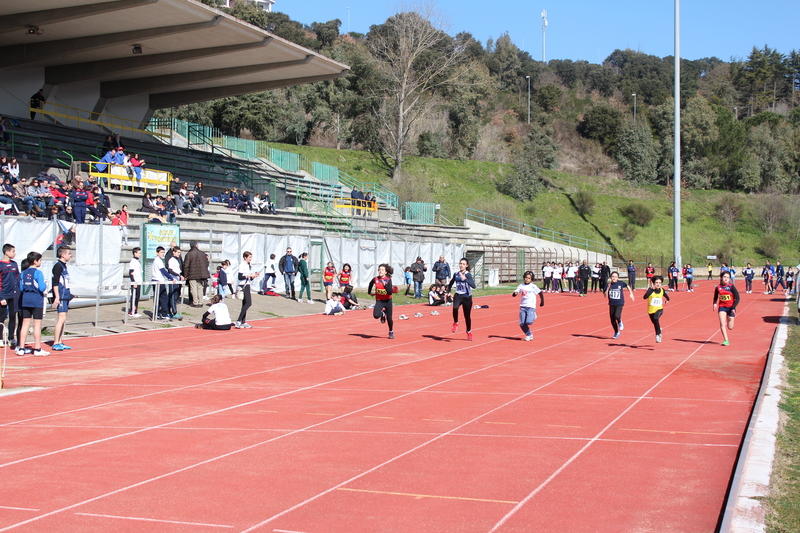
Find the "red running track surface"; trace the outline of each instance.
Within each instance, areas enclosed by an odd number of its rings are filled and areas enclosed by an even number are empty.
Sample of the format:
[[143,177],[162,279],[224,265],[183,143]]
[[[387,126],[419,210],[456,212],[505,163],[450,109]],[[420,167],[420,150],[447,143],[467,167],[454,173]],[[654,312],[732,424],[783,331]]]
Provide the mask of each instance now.
[[238,531],[321,533],[396,532],[714,532],[738,450],[757,391],[772,334],[784,306],[776,296],[744,295],[729,347],[723,347],[711,301],[713,285],[704,282],[695,293],[674,293],[663,314],[664,342],[656,345],[640,289],[623,313],[625,329],[619,340],[612,340],[606,303],[600,295],[548,294],[533,328],[535,340],[526,343],[517,324],[518,300],[506,295],[476,299],[490,308],[473,310],[474,342],[467,342],[462,318],[460,333],[451,333],[451,307],[432,317],[427,305],[395,307],[395,315],[423,312],[425,317],[395,321],[396,340],[365,310],[340,317],[317,316],[253,321],[254,329],[217,332],[177,329],[75,340],[73,350],[44,358],[14,357],[5,381],[8,387],[41,386],[45,389],[0,398],[0,531],[90,532],[95,531]]

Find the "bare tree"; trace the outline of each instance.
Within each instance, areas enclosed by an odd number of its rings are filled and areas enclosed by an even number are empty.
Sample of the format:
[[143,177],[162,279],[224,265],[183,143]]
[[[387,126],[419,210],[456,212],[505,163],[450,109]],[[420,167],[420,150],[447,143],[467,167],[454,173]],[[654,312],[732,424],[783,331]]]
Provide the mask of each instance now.
[[372,27],[367,37],[367,45],[378,64],[377,68],[378,76],[373,91],[375,104],[373,110],[379,130],[378,143],[383,152],[391,158],[393,178],[399,180],[405,151],[414,124],[432,110],[436,103],[436,93],[457,80],[463,70],[455,68],[462,56],[463,46],[445,32],[444,25],[432,7],[428,4],[401,12],[389,18],[384,24]]

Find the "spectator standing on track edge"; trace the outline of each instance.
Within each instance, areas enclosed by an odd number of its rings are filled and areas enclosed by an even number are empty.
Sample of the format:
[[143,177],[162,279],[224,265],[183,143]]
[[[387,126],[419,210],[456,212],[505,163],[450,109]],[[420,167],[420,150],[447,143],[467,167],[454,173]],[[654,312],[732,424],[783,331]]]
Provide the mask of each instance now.
[[[6,316],[8,316],[8,327],[6,340],[12,348],[16,346],[17,334],[17,322],[18,304],[20,271],[18,266],[14,259],[16,255],[16,249],[12,244],[8,243],[3,245],[3,257],[0,263],[0,330],[4,327]],[[3,338],[0,334],[0,342]]]
[[190,306],[194,308],[198,308],[203,307],[203,281],[209,278],[209,263],[205,253],[200,250],[197,242],[193,241],[190,244],[190,249],[183,262],[183,276],[189,282]]
[[425,272],[427,272],[427,268],[424,263],[422,257],[417,257],[416,261],[409,266],[414,284],[415,299],[419,299],[422,298],[422,289],[425,277]]
[[578,277],[580,281],[580,297],[586,297],[590,278],[592,274],[592,268],[587,264],[587,260],[583,260],[581,265],[578,268]]
[[632,291],[635,291],[636,275],[636,268],[632,258],[627,265],[628,279],[628,285]]
[[60,246],[57,251],[58,259],[53,266],[52,271],[52,282],[51,287],[53,294],[53,302],[52,307],[57,310],[57,318],[54,329],[54,339],[52,347],[54,351],[70,350],[72,348],[63,343],[63,336],[69,308],[69,303],[72,298],[70,287],[70,280],[67,265],[72,256],[71,248],[67,246]]
[[448,281],[452,274],[449,265],[445,259],[444,255],[440,255],[439,260],[433,264],[433,271],[435,274],[435,285],[446,285]]
[[295,300],[296,298],[295,286],[294,285],[295,277],[298,271],[299,263],[296,257],[292,255],[292,248],[287,248],[285,255],[281,257],[278,264],[279,270],[284,277],[286,297]]

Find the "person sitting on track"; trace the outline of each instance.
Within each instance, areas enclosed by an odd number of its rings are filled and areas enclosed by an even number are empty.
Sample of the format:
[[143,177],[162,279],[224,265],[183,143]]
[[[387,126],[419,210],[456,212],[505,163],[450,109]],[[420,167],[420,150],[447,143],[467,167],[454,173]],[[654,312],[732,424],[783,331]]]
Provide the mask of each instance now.
[[194,325],[198,329],[221,330],[227,331],[231,329],[232,325],[231,317],[228,307],[223,301],[223,297],[218,294],[212,297],[211,305],[208,310],[203,315],[201,323]]

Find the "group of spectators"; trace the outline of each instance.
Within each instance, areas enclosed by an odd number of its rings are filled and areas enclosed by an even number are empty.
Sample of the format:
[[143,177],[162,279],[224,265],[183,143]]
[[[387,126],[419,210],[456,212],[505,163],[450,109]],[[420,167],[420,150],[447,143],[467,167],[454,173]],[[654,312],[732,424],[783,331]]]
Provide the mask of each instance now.
[[239,212],[246,212],[264,214],[277,214],[275,206],[267,191],[251,197],[247,190],[238,190],[236,187],[231,189],[226,189],[218,195],[211,198],[212,201],[224,204],[229,210]]
[[362,211],[365,216],[372,216],[377,198],[375,195],[368,192],[364,192],[362,188],[356,187],[351,190],[351,204],[353,208],[353,213],[358,216],[362,216]]
[[[106,149],[106,153],[98,162],[94,164],[94,169],[98,173],[110,173],[110,165],[118,165],[123,167],[129,178],[136,178],[136,184],[132,186],[134,190],[142,190],[140,183],[143,176],[143,172],[146,168],[146,161],[138,153],[126,154],[125,150],[121,143],[120,134],[106,136],[107,137],[103,144]],[[119,188],[119,185],[113,185],[109,184],[112,188]]]
[[176,223],[178,215],[186,215],[196,211],[199,217],[205,215],[206,200],[203,194],[203,182],[196,182],[191,191],[187,182],[181,182],[176,175],[169,184],[168,192],[166,196],[157,195],[153,196],[150,192],[145,192],[142,198],[142,204],[139,211],[148,214],[148,221],[152,223]]

